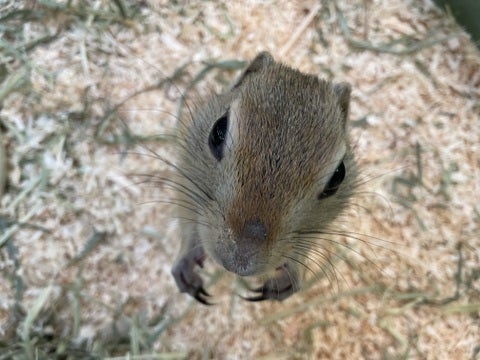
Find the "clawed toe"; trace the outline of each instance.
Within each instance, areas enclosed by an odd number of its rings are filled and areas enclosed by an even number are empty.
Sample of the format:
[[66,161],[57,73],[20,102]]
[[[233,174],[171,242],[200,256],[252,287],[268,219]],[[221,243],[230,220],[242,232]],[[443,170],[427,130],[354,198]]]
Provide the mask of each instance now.
[[206,296],[207,298],[211,296],[203,287],[198,287],[200,288],[197,288],[194,295],[193,296],[197,301],[207,306],[214,305],[208,301],[207,302]]
[[243,299],[247,301],[254,302],[256,302],[266,300],[269,298],[266,295],[266,285],[264,285],[256,288],[248,288],[249,291],[257,293],[261,293],[260,294],[255,296],[245,297],[241,295],[238,295]]
[[247,297],[241,296],[242,299],[252,302],[257,302],[271,299],[280,301],[285,299],[291,295],[295,292],[293,285],[290,285],[285,288],[281,289],[274,287],[269,286],[268,282],[263,286],[258,288],[252,289],[248,289],[253,292],[260,293],[259,295]]
[[257,302],[266,300],[269,298],[264,294],[262,294],[257,296],[245,297],[240,295],[241,298],[247,301],[253,302]]
[[213,305],[207,300],[210,296],[204,288],[202,278],[194,270],[195,266],[200,266],[203,264],[195,257],[188,257],[182,259],[173,266],[172,273],[178,287],[181,292],[187,293],[197,300],[200,303],[206,305]]
[[255,288],[249,288],[248,290],[257,294],[247,297],[241,296],[242,299],[252,302],[257,302],[267,300],[276,300],[281,301],[287,298],[299,290],[299,281],[297,273],[288,268],[286,264],[285,265],[277,269],[278,271],[275,277],[267,280],[262,286]]

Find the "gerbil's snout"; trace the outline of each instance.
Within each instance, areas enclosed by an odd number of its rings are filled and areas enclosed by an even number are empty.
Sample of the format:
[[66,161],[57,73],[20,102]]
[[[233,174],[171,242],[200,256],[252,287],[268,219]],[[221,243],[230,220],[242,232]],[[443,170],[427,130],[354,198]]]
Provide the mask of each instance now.
[[267,231],[265,225],[256,219],[255,221],[250,221],[246,223],[241,233],[238,239],[248,247],[252,242],[254,246],[257,244],[263,243],[267,236]]
[[257,220],[247,221],[237,234],[230,231],[228,236],[217,243],[215,250],[216,256],[220,263],[224,266],[226,270],[230,271],[242,276],[254,275],[263,270],[265,253],[267,236],[267,228],[261,221]]

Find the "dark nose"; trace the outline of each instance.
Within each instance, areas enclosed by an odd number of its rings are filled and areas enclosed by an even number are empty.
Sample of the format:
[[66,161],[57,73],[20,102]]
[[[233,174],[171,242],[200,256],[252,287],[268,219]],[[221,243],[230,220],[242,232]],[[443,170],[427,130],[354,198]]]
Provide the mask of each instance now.
[[239,239],[240,243],[238,245],[243,247],[244,245],[246,249],[250,248],[251,249],[256,247],[261,246],[266,239],[267,235],[267,231],[265,226],[261,222],[256,220],[246,222],[243,229],[239,235]]

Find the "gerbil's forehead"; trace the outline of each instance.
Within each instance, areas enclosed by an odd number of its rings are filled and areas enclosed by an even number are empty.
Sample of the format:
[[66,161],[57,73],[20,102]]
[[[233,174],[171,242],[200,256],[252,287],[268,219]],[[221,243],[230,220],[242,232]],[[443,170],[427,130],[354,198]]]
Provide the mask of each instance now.
[[[320,190],[323,181],[327,182],[329,177],[345,154],[346,148],[346,138],[342,115],[334,92],[330,84],[313,76],[302,74],[295,70],[278,66],[272,66],[247,79],[242,84],[230,107],[232,145],[235,149],[235,158],[238,180],[245,194],[251,192],[258,194],[272,192],[268,196],[281,200],[281,193],[290,194],[300,191],[308,192],[314,187]],[[273,185],[276,189],[267,189]]]
[[298,110],[304,110],[304,113],[313,115],[317,113],[327,106],[334,105],[335,99],[334,93],[331,84],[312,75],[302,73],[297,70],[278,64],[274,64],[253,74],[244,80],[240,89],[240,94],[242,101],[251,103],[260,108],[264,108],[274,113],[283,113],[294,108]]
[[[258,161],[272,161],[275,157],[284,158],[289,161],[289,167],[299,162],[298,166],[305,166],[305,169],[296,169],[317,171],[327,164],[321,162],[339,162],[344,155],[346,137],[343,117],[334,91],[330,83],[317,78],[280,65],[276,65],[263,70],[245,80],[230,106],[231,128],[234,143],[238,151],[243,151],[245,156],[255,156]],[[315,164],[306,166],[309,161]],[[281,158],[278,163],[282,163]]]
[[337,136],[342,136],[343,124],[337,98],[331,84],[312,75],[304,74],[296,70],[277,64],[263,69],[244,80],[236,96],[236,100],[238,114],[242,121],[239,125],[247,132],[250,128],[258,130],[259,127],[266,132],[270,132],[275,129],[283,132],[292,128],[296,129],[290,135],[307,136],[310,131],[314,130],[318,133],[335,132]]

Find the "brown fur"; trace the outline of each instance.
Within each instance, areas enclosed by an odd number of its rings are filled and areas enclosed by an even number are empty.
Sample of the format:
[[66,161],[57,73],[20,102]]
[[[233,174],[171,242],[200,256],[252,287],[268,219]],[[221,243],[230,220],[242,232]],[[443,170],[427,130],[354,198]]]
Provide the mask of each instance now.
[[[180,208],[180,216],[192,220],[188,225],[182,227],[182,249],[173,271],[180,289],[198,298],[198,292],[203,290],[200,279],[193,271],[193,264],[201,264],[205,256],[210,256],[227,269],[241,275],[257,275],[277,269],[277,275],[262,287],[262,298],[252,298],[259,301],[268,298],[281,300],[299,289],[310,247],[327,245],[312,241],[310,235],[296,245],[296,239],[304,234],[321,233],[345,207],[352,192],[352,185],[356,175],[355,165],[350,150],[346,124],[350,92],[348,84],[333,84],[275,62],[269,53],[261,53],[253,61],[234,86],[231,91],[214,98],[204,106],[182,130],[180,182],[187,191],[179,192],[179,202],[188,205]],[[212,155],[208,145],[208,137],[215,123],[229,109],[229,122],[223,157],[220,161]],[[346,170],[345,179],[333,196],[319,199],[319,195],[343,159]]]

